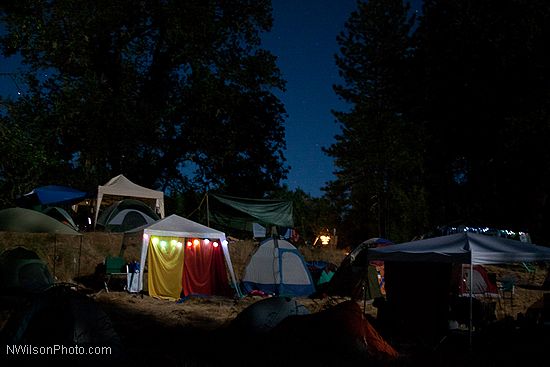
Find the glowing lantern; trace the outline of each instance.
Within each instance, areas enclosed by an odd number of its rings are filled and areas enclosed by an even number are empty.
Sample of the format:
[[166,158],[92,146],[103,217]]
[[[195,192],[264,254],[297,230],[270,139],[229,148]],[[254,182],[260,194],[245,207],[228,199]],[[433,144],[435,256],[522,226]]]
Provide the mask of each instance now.
[[330,240],[330,236],[325,235],[321,235],[320,238],[322,244],[324,245],[328,245]]

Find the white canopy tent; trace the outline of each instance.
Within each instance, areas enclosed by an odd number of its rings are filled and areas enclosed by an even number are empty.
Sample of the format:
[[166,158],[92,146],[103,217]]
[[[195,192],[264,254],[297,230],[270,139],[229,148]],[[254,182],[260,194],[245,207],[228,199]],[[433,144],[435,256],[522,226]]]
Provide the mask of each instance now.
[[[465,264],[470,264],[470,275],[474,264],[501,264],[521,262],[550,261],[550,248],[540,246],[515,240],[468,232],[463,232],[444,236],[431,238],[375,248],[368,248],[368,260],[392,261],[401,262],[439,262]],[[470,342],[471,344],[472,318],[472,295],[470,292]],[[470,283],[470,291],[474,286]],[[471,283],[474,277],[470,277]]]
[[94,227],[97,221],[100,208],[103,197],[107,195],[138,198],[154,199],[156,208],[158,209],[160,217],[164,218],[165,214],[164,207],[164,192],[150,189],[138,185],[134,183],[121,174],[112,178],[103,186],[98,186],[98,191],[95,210]]
[[[240,297],[240,294],[229,253],[228,244],[225,233],[203,225],[174,214],[150,224],[125,232],[125,236],[130,235],[141,234],[142,242],[140,262],[143,269],[146,264],[149,244],[149,240],[151,236],[195,238],[199,238],[218,239],[222,247],[228,271],[234,287]],[[139,273],[139,291],[143,290],[143,271]]]

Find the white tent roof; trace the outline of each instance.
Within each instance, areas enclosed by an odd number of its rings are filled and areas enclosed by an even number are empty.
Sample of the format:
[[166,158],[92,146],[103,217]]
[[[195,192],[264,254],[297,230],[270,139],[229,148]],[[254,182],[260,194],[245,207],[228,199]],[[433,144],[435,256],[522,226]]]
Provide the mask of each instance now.
[[545,261],[550,260],[550,248],[539,246],[532,244],[504,238],[467,232],[408,242],[384,247],[368,249],[368,260],[399,261],[438,262],[445,262],[471,264],[498,264],[519,262]]
[[[192,238],[219,239],[230,275],[233,285],[240,296],[240,293],[234,272],[227,244],[225,233],[174,214],[152,223],[125,232],[125,234],[131,235],[141,233],[143,237],[140,262],[145,265],[147,257],[148,239],[151,236],[177,237]],[[139,276],[139,291],[143,286],[143,271]]]
[[102,199],[104,195],[111,195],[129,197],[155,199],[156,201],[156,206],[159,210],[161,218],[164,218],[165,214],[164,209],[164,192],[150,189],[138,185],[134,183],[121,174],[112,178],[103,186],[98,186],[98,191],[95,216],[95,220],[94,223],[96,223]]
[[150,235],[182,237],[191,238],[217,238],[223,241],[226,239],[225,233],[174,214],[152,223],[128,231],[125,233],[131,233],[142,232]]

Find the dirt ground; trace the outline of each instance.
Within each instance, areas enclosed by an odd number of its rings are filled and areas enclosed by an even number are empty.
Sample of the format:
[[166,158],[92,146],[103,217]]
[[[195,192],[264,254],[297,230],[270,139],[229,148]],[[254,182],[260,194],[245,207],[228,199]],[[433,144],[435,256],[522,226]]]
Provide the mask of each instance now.
[[[247,349],[247,345],[241,345],[235,340],[222,340],[223,332],[241,311],[263,298],[258,296],[233,299],[220,297],[192,298],[180,303],[156,299],[146,295],[101,291],[90,295],[109,315],[128,352],[138,360],[147,361],[154,357],[155,361],[172,363],[178,365],[219,365],[220,359],[211,356],[217,352],[206,347],[215,343],[226,345],[218,352],[228,354],[222,359],[243,365],[243,359],[252,365],[261,364],[257,359],[262,357]],[[538,267],[536,272],[530,273],[518,266],[488,266],[488,271],[496,273],[498,279],[513,277],[517,281],[512,298],[490,300],[496,303],[495,314],[497,319],[484,329],[474,331],[470,345],[467,325],[461,325],[459,329],[444,337],[438,345],[421,346],[398,342],[393,346],[402,356],[399,360],[380,365],[447,365],[453,366],[468,365],[506,365],[510,362],[537,360],[550,342],[550,327],[539,322],[543,311],[543,297],[550,292],[541,288],[546,276],[546,268]],[[299,298],[298,302],[306,307],[311,312],[317,312],[349,299],[345,297],[329,297],[319,299]],[[368,318],[375,322],[378,310],[369,302],[357,301]],[[346,365],[346,356],[342,355],[341,365]],[[287,356],[286,365],[292,356]],[[312,339],[321,336],[311,335]]]
[[[116,335],[120,353],[116,357],[90,361],[90,365],[154,365],[167,363],[177,366],[202,366],[237,365],[241,366],[302,365],[301,359],[309,361],[317,367],[325,365],[357,365],[348,352],[341,350],[315,350],[327,346],[316,342],[328,336],[317,331],[303,334],[312,347],[308,352],[296,350],[287,345],[275,345],[266,340],[245,340],[227,330],[240,312],[264,298],[247,296],[239,299],[219,297],[198,297],[188,299],[180,303],[153,298],[145,294],[130,294],[114,285],[108,293],[101,282],[87,283],[75,275],[93,272],[106,254],[116,254],[123,249],[130,257],[136,252],[133,243],[122,249],[117,237],[88,236],[81,242],[64,244],[59,238],[51,246],[51,239],[44,237],[45,258],[50,259],[58,274],[67,274],[66,278],[57,277],[59,281],[78,285],[73,289],[104,312],[111,326]],[[546,357],[546,349],[550,343],[550,325],[542,322],[542,317],[550,311],[543,306],[548,305],[550,290],[541,289],[547,274],[547,268],[541,264],[532,273],[520,265],[486,266],[487,270],[495,274],[497,279],[513,278],[515,282],[514,293],[505,297],[484,300],[495,304],[495,320],[485,327],[469,333],[466,325],[462,325],[434,344],[424,345],[409,341],[386,338],[401,356],[396,362],[367,361],[360,364],[407,366],[411,365],[472,366],[523,365]],[[255,243],[230,243],[230,251],[235,273],[239,279]],[[313,314],[350,299],[344,297],[300,298],[296,300]],[[340,250],[322,251],[318,249],[304,249],[303,254],[306,260],[324,260],[338,265],[346,254]],[[12,311],[24,306],[12,300],[1,299],[0,306],[0,327],[4,326]],[[377,328],[378,309],[370,302],[357,301],[367,318]],[[45,319],[41,326],[46,336],[56,328],[56,322]],[[79,359],[75,365],[83,365],[87,361]],[[327,359],[314,357],[319,355],[332,357]],[[8,238],[12,244],[17,242],[15,238]],[[11,358],[16,364],[17,358]],[[33,242],[38,243],[34,236]]]

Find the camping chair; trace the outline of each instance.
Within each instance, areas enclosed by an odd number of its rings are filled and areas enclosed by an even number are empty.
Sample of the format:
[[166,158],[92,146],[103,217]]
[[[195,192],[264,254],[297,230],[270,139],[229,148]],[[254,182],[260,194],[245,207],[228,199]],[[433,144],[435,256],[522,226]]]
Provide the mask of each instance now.
[[523,262],[522,265],[525,270],[529,275],[528,279],[528,283],[531,284],[534,282],[536,274],[536,266],[534,265],[536,264]]
[[500,295],[500,297],[504,300],[509,299],[510,301],[510,305],[513,309],[513,297],[515,290],[515,279],[510,277],[506,277],[508,278],[504,278],[499,282],[498,283],[498,287]]
[[118,256],[117,257],[107,256],[105,259],[105,273],[106,277],[104,281],[105,291],[109,292],[108,286],[110,281],[113,276],[118,276],[122,275],[127,276],[128,272],[127,267],[123,258]]

